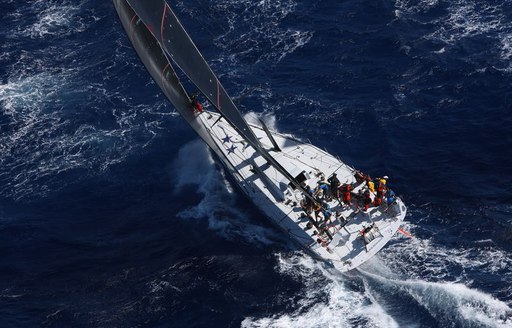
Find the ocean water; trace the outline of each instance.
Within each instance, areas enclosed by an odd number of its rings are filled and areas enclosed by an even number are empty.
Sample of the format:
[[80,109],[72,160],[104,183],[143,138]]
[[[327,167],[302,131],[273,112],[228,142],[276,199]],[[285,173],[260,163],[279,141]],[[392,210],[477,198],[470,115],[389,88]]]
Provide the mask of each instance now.
[[308,257],[233,188],[207,149],[161,94],[132,49],[110,1],[30,0],[0,0],[0,313],[0,327],[512,327],[512,5],[511,1],[473,0],[385,0],[381,1],[219,0],[173,1],[169,2],[244,113],[265,118],[274,129],[320,146],[373,176],[389,175],[389,182],[409,207],[405,229],[415,237],[396,236],[376,257],[356,271],[345,274],[336,273]]

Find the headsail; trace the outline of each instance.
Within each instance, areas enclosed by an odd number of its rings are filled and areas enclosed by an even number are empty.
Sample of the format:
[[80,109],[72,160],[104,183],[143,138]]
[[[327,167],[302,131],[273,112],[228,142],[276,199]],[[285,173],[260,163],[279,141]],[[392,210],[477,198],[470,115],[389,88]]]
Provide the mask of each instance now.
[[171,8],[165,0],[126,0],[135,12],[159,42],[162,48],[171,60],[177,65],[208,99],[212,104],[222,115],[240,134],[251,146],[297,188],[304,191],[307,196],[304,189],[289,172],[276,161],[261,144],[239,111],[236,106],[187,33]]
[[260,144],[258,140],[244,119],[218,79],[192,41],[169,5],[164,0],[128,0],[128,2],[160,43],[163,48],[173,62],[177,65],[208,99],[217,109],[223,116],[227,120],[237,129],[240,134],[254,146]]

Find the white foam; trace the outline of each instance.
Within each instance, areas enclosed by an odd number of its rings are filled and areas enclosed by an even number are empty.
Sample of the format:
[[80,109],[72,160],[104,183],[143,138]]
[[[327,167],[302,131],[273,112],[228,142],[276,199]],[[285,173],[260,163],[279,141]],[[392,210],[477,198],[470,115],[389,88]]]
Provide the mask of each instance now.
[[[58,175],[77,169],[82,170],[81,177],[102,173],[112,165],[121,161],[131,152],[149,144],[162,124],[161,116],[157,110],[146,105],[133,106],[126,100],[126,106],[121,112],[115,108],[99,109],[94,106],[96,101],[103,103],[123,96],[91,85],[83,87],[84,83],[80,78],[80,71],[74,68],[54,67],[42,61],[32,62],[28,56],[22,61],[37,67],[34,74],[30,68],[27,72],[22,65],[14,64],[6,82],[0,86],[0,102],[3,116],[3,128],[0,132],[0,178],[3,182],[0,186],[0,195],[14,199],[25,199],[44,196],[48,192],[62,188],[69,182],[59,180]],[[86,100],[95,99],[88,108],[89,111],[99,110],[99,116],[105,111],[111,111],[118,124],[109,128],[100,128],[101,124],[85,123],[78,125],[75,120],[80,121],[81,116],[88,114],[79,112]],[[141,136],[146,143],[139,144]]]
[[[86,18],[80,17],[81,9],[79,4],[73,3],[66,1],[36,1],[28,8],[21,7],[18,11],[26,10],[33,11],[37,16],[37,20],[30,25],[19,25],[15,34],[23,36],[27,36],[33,38],[40,38],[48,36],[64,36],[85,31],[87,27]],[[23,17],[23,14],[18,17]]]
[[466,37],[485,34],[499,30],[501,27],[502,21],[504,18],[498,7],[489,6],[481,7],[476,5],[476,3],[468,1],[469,2],[456,2],[454,6],[450,7],[449,14],[442,27],[432,34],[431,37],[438,40],[442,40],[448,43],[452,43],[460,40]]
[[395,0],[395,7],[398,8],[395,12],[396,17],[400,17],[403,13],[408,14],[413,14],[424,13],[433,8],[439,4],[439,0]]
[[[512,259],[508,252],[493,244],[486,245],[486,247],[481,247],[475,248],[472,246],[448,247],[442,244],[438,243],[433,238],[425,239],[415,238],[413,239],[404,239],[404,242],[400,242],[390,243],[387,247],[385,252],[381,252],[378,256],[391,267],[394,272],[407,274],[409,277],[416,278],[441,279],[451,275],[451,279],[465,281],[465,276],[452,276],[452,272],[463,272],[471,270],[476,270],[483,273],[494,275],[498,274],[508,281],[512,281],[512,272],[505,269],[512,266]],[[409,223],[405,226],[405,230],[414,232],[418,227],[413,224]],[[456,225],[449,230],[457,230]],[[442,230],[435,233],[444,233]]]
[[461,325],[474,324],[478,326],[495,327],[509,327],[512,323],[512,309],[505,303],[489,295],[477,290],[468,287],[461,283],[443,282],[431,282],[419,280],[408,280],[392,278],[388,278],[364,271],[360,270],[363,274],[376,282],[381,288],[385,284],[389,289],[396,290],[397,286],[402,292],[408,294],[416,301],[418,305],[424,308],[435,318],[440,321],[445,322],[457,323]]
[[251,112],[247,112],[244,116],[244,119],[250,123],[253,124],[257,126],[261,126],[261,124],[260,120],[262,120],[265,124],[271,131],[276,131],[277,133],[276,119],[275,115],[274,115],[270,113],[262,114],[250,111]]
[[346,327],[351,326],[376,327],[398,327],[397,323],[369,293],[353,290],[346,286],[343,277],[338,273],[326,270],[324,266],[301,253],[290,256],[278,255],[278,270],[283,274],[288,275],[305,285],[305,290],[298,299],[291,299],[289,306],[295,308],[289,313],[281,313],[261,318],[248,317],[243,320],[242,327]]
[[510,31],[510,33],[503,35],[500,40],[502,48],[501,53],[501,57],[505,60],[510,61],[512,58],[512,31]]
[[[440,43],[444,45],[441,49],[432,51],[432,53],[443,55],[450,52],[454,49],[466,48],[465,41],[484,39],[487,44],[485,53],[483,49],[481,54],[485,54],[487,60],[475,60],[478,56],[468,56],[464,59],[475,65],[475,72],[480,73],[484,72],[489,68],[509,73],[512,72],[512,64],[510,60],[512,56],[511,38],[512,32],[512,22],[508,17],[509,8],[507,2],[485,2],[473,0],[453,0],[445,2],[433,1],[423,1],[395,0],[395,15],[397,20],[411,20],[417,22],[428,28],[426,33],[417,39],[422,43],[422,39],[434,41],[436,44]],[[442,8],[435,16],[423,14],[438,6]]]
[[[294,0],[265,0],[259,1],[241,0],[224,0],[214,4],[216,12],[222,12],[222,22],[227,20],[228,26],[224,34],[218,37],[215,42],[218,47],[230,49],[227,60],[239,62],[240,58],[248,55],[257,57],[256,62],[268,62],[277,63],[300,47],[308,43],[312,36],[313,32],[281,27],[281,23],[289,14],[295,10],[296,4]],[[248,31],[243,33],[239,31]]]
[[[175,194],[181,194],[186,190],[186,186],[195,186],[198,193],[202,194],[202,198],[199,203],[182,210],[176,215],[183,219],[208,219],[208,227],[228,239],[237,239],[241,238],[245,241],[259,246],[271,244],[273,240],[282,238],[272,229],[260,226],[251,222],[249,217],[240,209],[235,206],[235,195],[230,184],[216,167],[205,143],[200,140],[196,140],[182,146],[174,163],[175,189]],[[261,220],[265,219],[261,213]]]
[[[301,253],[290,255],[278,254],[278,263],[276,270],[304,284],[300,298],[291,299],[286,313],[276,313],[262,317],[248,317],[243,320],[242,327],[293,327],[297,326],[312,327],[344,327],[351,326],[396,327],[406,321],[408,326],[422,325],[411,318],[395,318],[386,311],[387,307],[395,301],[397,293],[402,304],[408,297],[411,301],[410,306],[422,308],[440,323],[459,326],[498,327],[508,327],[512,325],[512,310],[509,305],[491,295],[470,287],[473,283],[465,270],[479,270],[480,274],[500,275],[504,282],[504,288],[509,288],[506,282],[512,281],[512,273],[506,269],[512,266],[512,260],[506,251],[500,249],[491,242],[480,241],[476,243],[486,242],[485,248],[478,247],[478,251],[472,248],[450,248],[440,244],[435,244],[430,240],[423,240],[417,237],[413,239],[404,237],[395,240],[383,251],[359,268],[360,275],[343,275],[328,269],[322,264]],[[414,235],[419,226],[409,223],[403,228]],[[418,219],[428,214],[422,206],[420,210],[412,208]],[[362,279],[364,288],[353,288],[353,282]]]

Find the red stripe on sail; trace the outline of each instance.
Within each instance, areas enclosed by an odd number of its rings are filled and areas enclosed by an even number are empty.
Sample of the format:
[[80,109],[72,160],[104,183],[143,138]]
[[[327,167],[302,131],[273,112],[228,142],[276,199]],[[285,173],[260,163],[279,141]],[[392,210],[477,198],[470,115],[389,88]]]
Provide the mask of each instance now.
[[164,31],[164,26],[165,18],[167,10],[167,5],[165,2],[164,9],[161,22],[161,37],[162,45],[164,45],[163,35]]

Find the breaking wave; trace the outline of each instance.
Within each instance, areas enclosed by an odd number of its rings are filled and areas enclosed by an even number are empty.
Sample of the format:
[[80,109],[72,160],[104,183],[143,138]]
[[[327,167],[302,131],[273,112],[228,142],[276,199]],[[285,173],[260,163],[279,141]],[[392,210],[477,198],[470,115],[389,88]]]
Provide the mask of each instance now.
[[234,205],[236,197],[230,184],[224,176],[222,171],[218,170],[206,144],[200,140],[196,140],[184,145],[180,150],[174,163],[174,169],[176,178],[175,185],[175,194],[182,194],[189,191],[185,187],[194,187],[196,192],[202,195],[202,199],[196,204],[178,212],[177,216],[183,219],[207,219],[209,228],[215,231],[228,240],[237,239],[257,245],[268,245],[280,238],[274,230],[251,223],[249,216]]
[[443,322],[450,322],[449,326],[455,323],[461,326],[468,327],[509,327],[512,322],[512,309],[505,303],[485,293],[469,288],[465,285],[460,283],[446,282],[431,282],[420,280],[401,279],[397,277],[393,278],[386,278],[382,276],[360,270],[364,275],[370,290],[375,288],[374,294],[380,294],[378,298],[382,298],[388,294],[394,294],[398,293],[402,298],[409,298],[416,303],[416,306],[422,310],[426,310],[430,315],[436,319],[441,327]]
[[[358,270],[360,274],[343,275],[326,269],[323,265],[302,254],[296,254],[291,256],[278,255],[278,265],[276,269],[283,274],[290,276],[296,281],[304,284],[303,291],[300,296],[289,300],[288,306],[290,310],[264,317],[246,317],[242,323],[242,327],[289,327],[293,326],[314,327],[380,327],[421,326],[434,324],[430,321],[433,317],[439,326],[444,326],[443,321],[449,326],[455,324],[465,327],[508,327],[512,322],[512,310],[506,303],[478,290],[472,289],[461,283],[451,282],[433,282],[416,279],[408,275],[399,275],[386,266],[387,262],[375,257]],[[408,311],[398,311],[392,307],[397,301],[408,306]],[[427,316],[407,316],[400,312],[412,312],[420,313],[425,312]]]
[[281,274],[289,276],[298,282],[304,283],[303,292],[296,298],[289,300],[289,306],[293,309],[287,313],[276,314],[262,318],[247,317],[243,320],[242,327],[346,327],[354,326],[361,327],[399,327],[397,323],[374,298],[370,293],[354,289],[352,282],[338,273],[334,273],[326,270],[323,265],[302,254],[296,254],[291,256],[278,255],[278,262],[277,269]]

